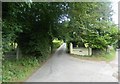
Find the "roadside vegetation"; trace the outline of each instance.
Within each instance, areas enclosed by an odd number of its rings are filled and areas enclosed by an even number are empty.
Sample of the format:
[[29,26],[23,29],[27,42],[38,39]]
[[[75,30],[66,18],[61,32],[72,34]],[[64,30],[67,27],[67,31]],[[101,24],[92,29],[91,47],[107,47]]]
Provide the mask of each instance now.
[[25,57],[21,59],[19,60],[21,61],[17,60],[9,60],[3,61],[3,79],[2,77],[3,82],[20,82],[21,80],[21,82],[27,78],[27,77],[31,75],[31,72],[32,74],[34,70],[35,71],[39,66],[40,68],[41,62],[37,59],[32,57],[31,59],[31,57],[27,58],[29,57]]
[[63,40],[58,40],[57,38],[53,40],[53,49],[55,50],[60,47],[60,45],[64,44],[63,43]]
[[[111,3],[102,3],[104,2],[98,3],[88,3],[90,2],[82,3],[84,2],[76,3],[61,2],[57,3],[47,3],[49,2],[44,3],[38,2],[39,3],[29,2],[22,2],[24,3],[18,2],[10,2],[12,3],[7,2],[3,2],[2,5],[2,50],[3,56],[2,54],[3,60],[3,80],[4,82],[15,81],[19,81],[23,80],[29,75],[38,67],[42,65],[50,56],[54,50],[58,48],[63,42],[63,41],[67,43],[68,46],[70,42],[76,42],[78,46],[80,43],[87,44],[87,47],[98,50],[102,50],[104,51],[110,44],[110,46],[115,45],[117,49],[119,41],[118,37],[120,33],[120,32],[117,31],[117,25],[112,22],[112,15],[113,13],[111,7]],[[99,55],[100,54],[93,56],[90,58],[98,57],[101,59],[107,60],[111,60],[113,55],[111,53],[112,56],[108,56],[107,54]],[[14,52],[14,56],[16,56],[9,60],[9,56],[11,58],[10,52]],[[8,57],[5,57],[7,53]]]
[[[26,80],[30,75],[33,75],[31,74],[43,65],[41,64],[44,64],[47,60],[52,54],[52,53],[47,57],[43,58],[40,57],[38,58],[30,56],[32,57],[29,56],[28,58],[28,56],[24,56],[20,59],[19,60],[13,59],[7,59],[4,61],[3,59],[3,79],[2,77],[3,82],[22,82]],[[62,40],[54,39],[53,42],[53,47],[54,45],[53,49],[55,50],[60,47],[60,44],[61,46],[63,42]],[[54,50],[53,53],[55,52]]]
[[93,55],[89,56],[85,56],[75,55],[71,55],[71,56],[84,60],[98,61],[104,61],[109,62],[115,59],[116,55],[116,51],[113,49],[112,51],[111,49],[109,53],[103,52],[97,54],[97,53]]

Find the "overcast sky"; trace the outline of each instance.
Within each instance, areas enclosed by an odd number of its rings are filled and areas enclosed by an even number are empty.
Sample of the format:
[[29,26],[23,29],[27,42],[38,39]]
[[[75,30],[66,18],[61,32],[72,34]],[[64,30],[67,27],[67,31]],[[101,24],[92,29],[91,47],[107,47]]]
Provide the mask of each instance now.
[[114,13],[112,17],[113,17],[113,21],[117,24],[118,24],[118,1],[120,1],[120,0],[111,0],[113,4],[112,3],[112,7],[115,13]]

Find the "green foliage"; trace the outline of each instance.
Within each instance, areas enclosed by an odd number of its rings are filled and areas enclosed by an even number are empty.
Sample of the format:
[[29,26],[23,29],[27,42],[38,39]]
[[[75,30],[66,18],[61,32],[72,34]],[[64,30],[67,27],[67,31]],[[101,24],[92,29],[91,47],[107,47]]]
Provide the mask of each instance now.
[[[52,40],[57,37],[57,38],[66,40],[70,41],[71,40],[82,41],[85,45],[86,43],[90,46],[89,47],[102,49],[107,47],[109,45],[115,44],[113,43],[116,42],[116,29],[114,24],[110,22],[111,18],[112,12],[110,3],[87,3],[89,2],[84,3],[80,2],[82,3],[35,3],[3,3],[3,5],[7,5],[3,10],[6,8],[10,9],[5,11],[9,13],[7,14],[3,12],[5,14],[3,19],[3,28],[4,26],[3,33],[3,51],[7,51],[11,50],[10,45],[16,41],[23,52],[25,54],[31,54],[34,56],[46,56],[47,53],[50,52],[50,47],[52,47]],[[63,19],[65,18],[69,18],[70,20],[71,21]],[[12,18],[15,18],[11,20],[8,20]]]
[[54,39],[53,42],[53,48],[56,49],[60,47],[62,45],[63,41],[62,40]]
[[[61,17],[61,15],[65,13],[64,11],[68,8],[67,7],[66,3],[30,3],[3,3],[4,7],[6,4],[6,6],[3,10],[6,12],[2,12],[5,14],[3,19],[5,19],[3,22],[7,24],[4,24],[3,37],[4,40],[3,45],[5,46],[3,46],[5,50],[4,51],[9,49],[10,51],[11,49],[9,44],[11,44],[15,41],[17,42],[19,47],[22,51],[23,54],[27,54],[38,57],[41,56],[41,58],[47,57],[50,52],[50,46],[52,49],[52,40],[56,37],[58,37],[58,33],[56,32],[62,31],[59,27],[59,29],[57,28],[58,22]],[[8,33],[10,34],[6,35],[6,32],[10,31],[8,29],[12,29],[14,30]],[[11,18],[15,18],[11,21],[12,23],[11,22],[10,24],[8,19],[13,19]],[[9,10],[4,9],[6,8],[9,8]],[[22,28],[19,28],[19,24],[20,26]],[[17,31],[21,32],[19,33],[17,33]],[[4,13],[7,12],[8,14]],[[4,44],[8,43],[7,44],[7,45]],[[9,22],[4,22],[7,21]],[[20,30],[16,30],[17,29],[18,29]],[[7,17],[9,18],[6,18]]]
[[109,62],[115,59],[116,55],[116,51],[115,50],[111,50],[110,53],[105,53],[107,52],[102,51],[91,56],[86,56],[72,55],[72,56],[85,60],[99,61],[104,61]]
[[98,49],[103,49],[107,47],[108,45],[112,45],[120,42],[120,41],[115,40],[118,39],[119,34],[118,36],[116,25],[114,25],[111,21],[112,12],[110,3],[102,3],[104,2],[99,3],[95,2],[95,3],[82,2],[78,3],[69,3],[65,2],[59,3],[48,3],[50,2],[44,3],[21,3],[23,2],[18,3],[14,2],[15,3],[4,3],[3,1],[3,8],[2,12],[3,18],[2,41],[3,39],[3,53],[8,52],[12,50],[13,48],[13,43],[17,43],[22,52],[22,54],[27,55],[18,61],[11,61],[5,60],[3,64],[4,64],[3,69],[4,69],[3,76],[3,80],[6,81],[10,81],[25,77],[25,73],[26,73],[33,67],[37,65],[38,65],[38,63],[37,59],[40,59],[41,62],[45,61],[52,50],[53,47],[59,47],[61,43],[62,42],[52,42],[56,37],[60,40],[65,40],[69,43],[71,41],[76,41],[77,44],[81,44],[79,43],[81,42],[85,44],[88,44],[89,46],[90,47]]
[[23,53],[22,51],[23,54],[32,55],[38,57],[40,57],[44,59],[49,56],[47,55],[50,54],[50,43],[49,39],[45,34],[44,32],[44,36],[43,36],[38,33],[39,34],[36,33],[34,34],[27,34],[29,37],[23,37],[24,35],[26,34],[21,35],[22,37],[20,38],[19,39],[19,45],[21,50],[22,48]]
[[[62,15],[64,11],[64,6],[62,6],[67,4],[63,3],[31,3],[33,4],[27,3],[3,3],[3,24],[3,28],[2,33],[3,31],[3,38],[2,36],[3,42],[3,53],[11,51],[13,48],[13,43],[17,43],[19,48],[20,48],[24,57],[23,57],[17,61],[15,60],[9,61],[11,60],[4,60],[3,63],[3,82],[16,81],[21,81],[21,80],[26,78],[28,74],[30,74],[39,64],[39,61],[41,62],[45,62],[48,57],[51,51],[52,46],[56,47],[60,46],[61,42],[56,43],[55,46],[54,46],[52,42],[55,37],[57,37],[57,33],[56,33],[58,29],[57,30],[58,21],[60,17],[61,13]],[[38,58],[39,60],[38,62]]]
[[115,49],[116,48],[120,48],[120,28],[118,28],[118,32],[117,36],[118,40],[117,40],[116,44],[114,44]]
[[14,60],[4,60],[3,63],[3,71],[2,69],[3,73],[2,76],[3,74],[2,78],[3,82],[10,82],[11,80],[11,82],[15,81],[13,82],[21,81],[26,78],[26,77],[32,73],[32,70],[33,72],[35,68],[39,66],[40,66],[40,64],[39,60],[34,57],[26,57],[22,58],[22,59],[18,61]]
[[11,51],[13,48],[12,42],[13,44],[16,40],[17,36],[18,33],[22,32],[21,27],[20,25],[19,27],[19,24],[5,20],[3,20],[2,29],[3,27],[2,32],[2,37],[3,51],[6,52]]
[[111,3],[102,3],[104,2],[98,3],[91,3],[85,2],[87,3],[71,3],[70,5],[71,9],[68,11],[70,11],[69,15],[71,16],[70,19],[69,29],[70,27],[71,29],[69,31],[69,36],[68,41],[74,40],[83,42],[85,45],[86,43],[90,46],[88,47],[99,49],[105,49],[108,45],[112,45],[115,44],[118,38],[117,37],[117,27],[116,25],[112,23],[111,18],[112,14]]

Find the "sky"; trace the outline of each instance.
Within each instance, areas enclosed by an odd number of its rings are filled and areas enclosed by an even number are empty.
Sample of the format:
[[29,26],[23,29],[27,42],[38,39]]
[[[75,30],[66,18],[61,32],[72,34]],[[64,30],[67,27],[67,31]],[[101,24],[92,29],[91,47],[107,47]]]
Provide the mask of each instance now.
[[[113,18],[113,22],[116,24],[118,24],[118,3],[120,0],[110,0],[112,3],[112,8],[114,12],[112,18]],[[62,21],[59,22],[62,23]],[[64,19],[66,19],[65,17]]]
[[[113,17],[112,15],[113,21],[116,25],[117,23],[118,25],[118,3],[120,0],[110,0],[112,3],[112,8],[114,12]],[[28,1],[32,2],[32,0],[25,0]]]
[[112,8],[114,12],[113,16],[112,17],[115,24],[118,24],[118,3],[120,0],[111,0],[112,2]]

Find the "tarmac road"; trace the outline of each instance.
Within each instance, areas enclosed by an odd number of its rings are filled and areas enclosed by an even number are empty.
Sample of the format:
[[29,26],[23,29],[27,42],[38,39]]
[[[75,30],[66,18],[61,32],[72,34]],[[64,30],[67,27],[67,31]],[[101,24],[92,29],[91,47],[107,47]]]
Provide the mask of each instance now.
[[61,44],[61,46],[49,60],[40,68],[30,77],[25,81],[28,82],[118,82],[118,79],[117,78],[113,76],[114,70],[111,66],[111,65],[103,61],[99,62],[85,60],[81,60],[73,57],[66,53],[66,45],[64,42],[62,46]]

